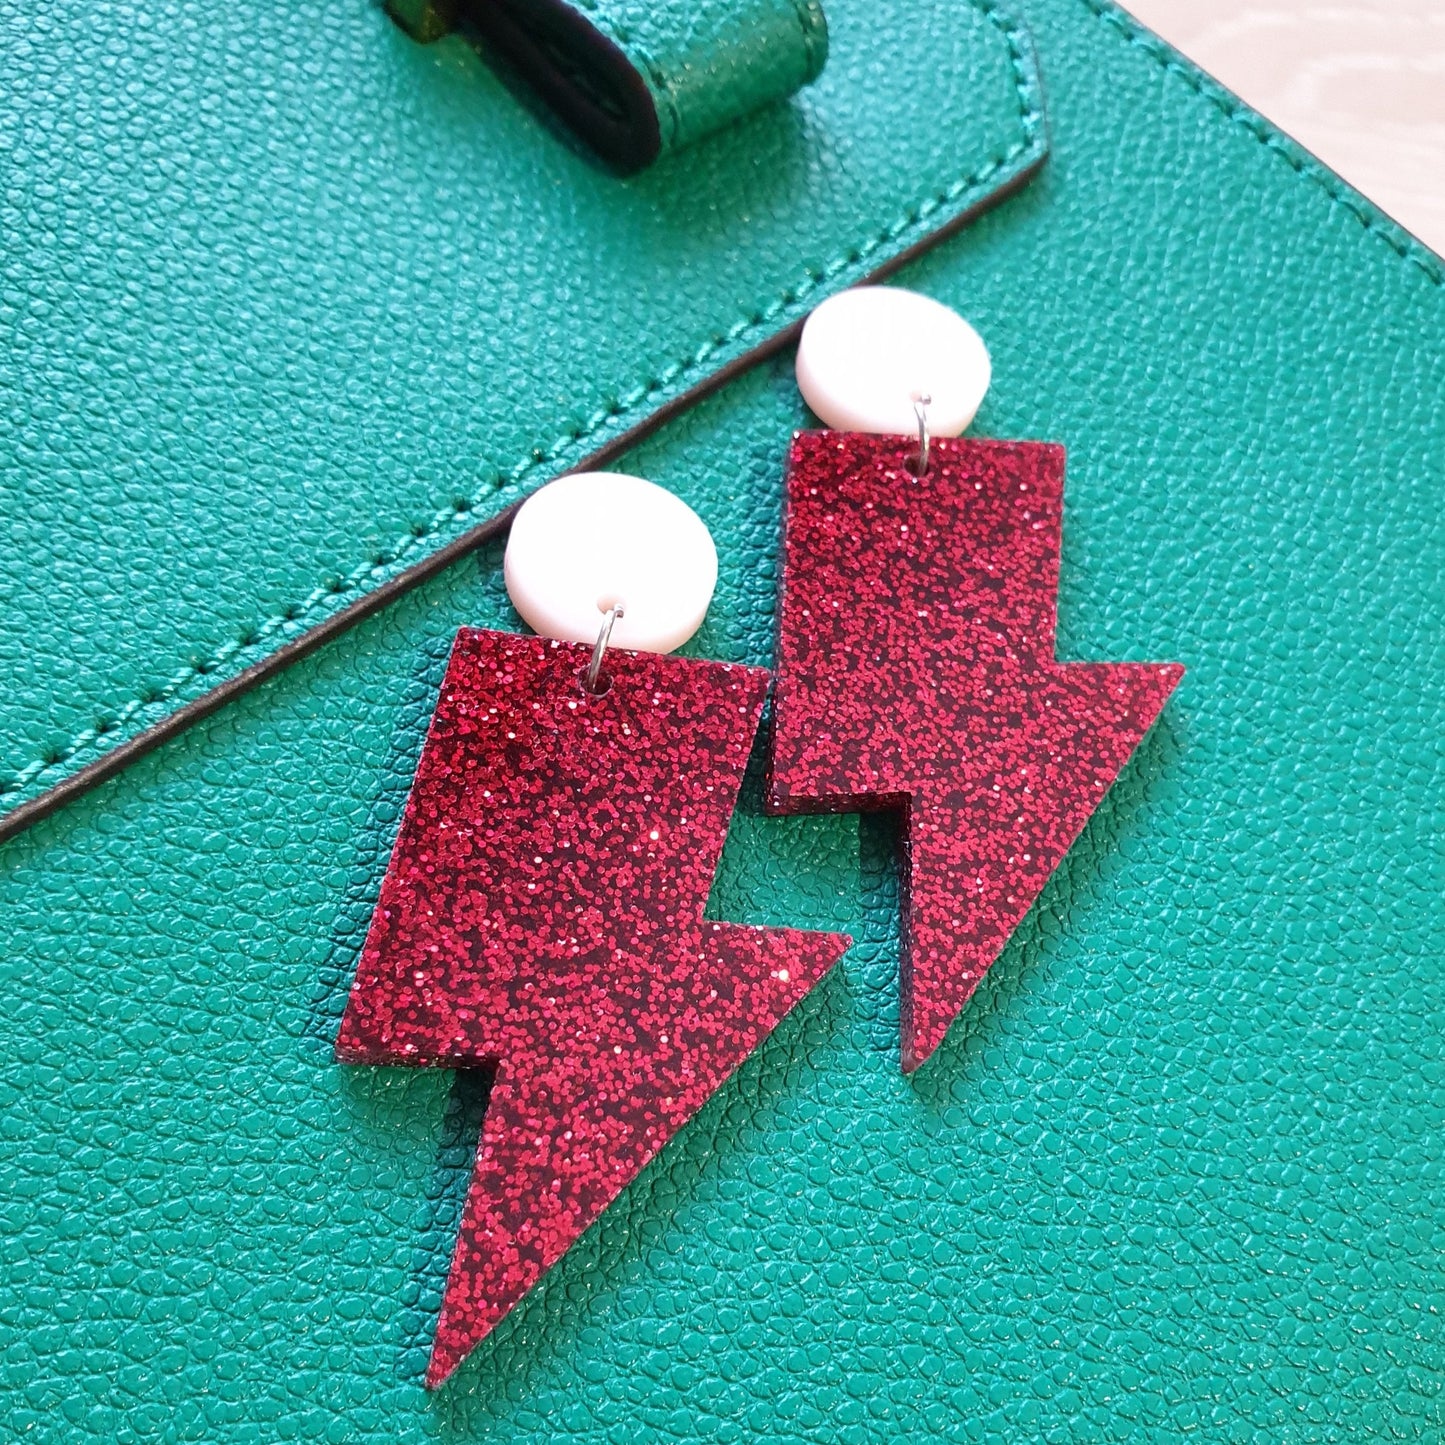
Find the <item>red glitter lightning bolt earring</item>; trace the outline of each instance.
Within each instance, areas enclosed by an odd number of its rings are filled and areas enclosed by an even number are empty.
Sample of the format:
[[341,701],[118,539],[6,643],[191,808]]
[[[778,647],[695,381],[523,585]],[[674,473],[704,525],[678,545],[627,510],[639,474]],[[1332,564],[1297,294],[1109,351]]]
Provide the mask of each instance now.
[[513,602],[543,637],[463,629],[454,647],[340,1030],[336,1053],[342,1061],[495,1070],[426,1382],[438,1386],[844,952],[846,937],[706,921],[702,915],[769,681],[763,669],[656,655],[681,644],[701,622],[716,579],[716,555],[702,522],[674,496],[638,478],[593,474],[562,479],[535,495],[515,518],[505,566]]
[[968,426],[989,382],[989,361],[981,340],[960,316],[928,298],[894,288],[864,288],[835,296],[812,313],[800,341],[797,378],[809,404],[836,431],[799,433],[793,441],[787,477],[769,809],[779,813],[901,807],[903,926],[900,993],[902,1067],[910,1073],[929,1057],[1163,706],[1184,671],[1178,665],[1061,663],[1053,656],[1065,454],[1055,445],[951,440]]

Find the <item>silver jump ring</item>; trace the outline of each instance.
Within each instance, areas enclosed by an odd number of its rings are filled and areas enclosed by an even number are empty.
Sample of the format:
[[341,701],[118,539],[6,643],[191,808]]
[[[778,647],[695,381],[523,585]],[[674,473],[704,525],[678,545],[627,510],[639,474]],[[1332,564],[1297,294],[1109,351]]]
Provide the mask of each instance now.
[[917,421],[919,446],[918,453],[912,468],[916,476],[921,477],[927,473],[930,457],[931,440],[927,422],[926,409],[931,403],[931,394],[923,393],[914,399],[913,405]]
[[615,622],[624,616],[623,608],[619,605],[608,609],[604,615],[597,639],[588,665],[584,674],[584,688],[590,694],[596,695],[607,690],[598,686],[603,659],[609,643]]

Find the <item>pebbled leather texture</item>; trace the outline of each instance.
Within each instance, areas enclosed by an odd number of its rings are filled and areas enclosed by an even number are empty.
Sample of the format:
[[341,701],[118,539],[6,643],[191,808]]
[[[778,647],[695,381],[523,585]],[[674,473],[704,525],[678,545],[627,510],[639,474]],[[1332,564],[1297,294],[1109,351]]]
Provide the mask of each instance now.
[[1023,176],[1044,154],[1043,117],[1024,37],[986,1],[929,0],[927,31],[903,22],[902,0],[881,32],[875,0],[835,0],[828,71],[792,103],[770,107],[624,182],[564,144],[457,35],[419,47],[368,0],[253,8],[173,0],[161,6],[28,6],[0,0],[0,131],[8,140],[0,363],[0,461],[8,560],[0,584],[0,812],[13,809],[342,609],[784,330],[820,297],[876,270]]
[[[1034,184],[906,273],[906,281],[963,310],[991,345],[995,379],[974,431],[1068,446],[1058,655],[1184,661],[1182,687],[934,1058],[909,1080],[897,1073],[897,904],[891,833],[882,819],[763,817],[756,769],[727,844],[709,912],[720,918],[851,932],[856,947],[434,1399],[420,1384],[478,1116],[466,1077],[337,1068],[329,1058],[340,1011],[455,627],[511,624],[493,545],[0,849],[0,1438],[42,1441],[801,1441],[1434,1441],[1445,1431],[1440,1301],[1445,1291],[1445,913],[1445,618],[1445,299],[1437,260],[1115,11],[1081,0],[1022,0],[1049,90],[1054,159]],[[808,424],[784,358],[738,380],[644,444],[626,464],[687,496],[716,534],[723,573],[696,655],[768,663],[783,464],[790,430]]]

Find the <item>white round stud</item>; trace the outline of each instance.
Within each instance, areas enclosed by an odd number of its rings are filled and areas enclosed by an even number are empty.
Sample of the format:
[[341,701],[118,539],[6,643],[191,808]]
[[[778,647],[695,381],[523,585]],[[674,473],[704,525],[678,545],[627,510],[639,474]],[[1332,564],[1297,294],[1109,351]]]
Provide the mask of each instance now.
[[687,641],[701,625],[715,587],[718,568],[716,549],[704,522],[680,498],[651,482],[625,473],[595,472],[565,476],[541,488],[524,503],[513,520],[504,561],[505,584],[514,606],[536,633],[577,643],[595,643],[606,612],[615,605],[623,608],[610,640],[613,647],[667,654]]
[[927,398],[927,424],[933,436],[958,436],[971,422],[990,384],[991,364],[986,347],[975,329],[952,309],[929,297],[896,287],[882,286],[848,289],[824,301],[809,314],[801,333],[796,362],[797,383],[810,408],[831,428],[872,433],[913,434],[918,430],[914,402]]

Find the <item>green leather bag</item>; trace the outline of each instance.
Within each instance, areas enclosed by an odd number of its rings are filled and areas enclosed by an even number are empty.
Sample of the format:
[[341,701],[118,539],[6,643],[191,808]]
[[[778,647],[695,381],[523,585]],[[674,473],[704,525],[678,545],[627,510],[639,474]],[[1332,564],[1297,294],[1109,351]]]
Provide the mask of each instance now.
[[[815,82],[620,178],[582,153],[461,33],[421,46],[366,2],[252,9],[175,3],[140,10],[12,6],[4,14],[3,478],[7,535],[0,693],[12,835],[0,848],[0,1439],[44,1441],[338,1441],[1437,1440],[1445,1433],[1445,910],[1445,270],[1331,174],[1103,0],[828,0],[828,63]],[[718,917],[846,930],[853,950],[435,1396],[420,1386],[479,1118],[475,1078],[336,1066],[331,1043],[453,633],[461,623],[518,627],[501,584],[498,514],[537,483],[600,453],[683,494],[716,536],[722,575],[693,654],[769,663],[782,463],[791,429],[810,424],[791,377],[790,328],[822,294],[899,264],[899,278],[965,313],[990,344],[995,376],[976,433],[1063,442],[1069,454],[1059,619],[1060,656],[1185,662],[1179,693],[932,1061],[907,1080],[897,1068],[897,890],[886,818],[762,816],[755,772],[735,819],[709,909]]]

